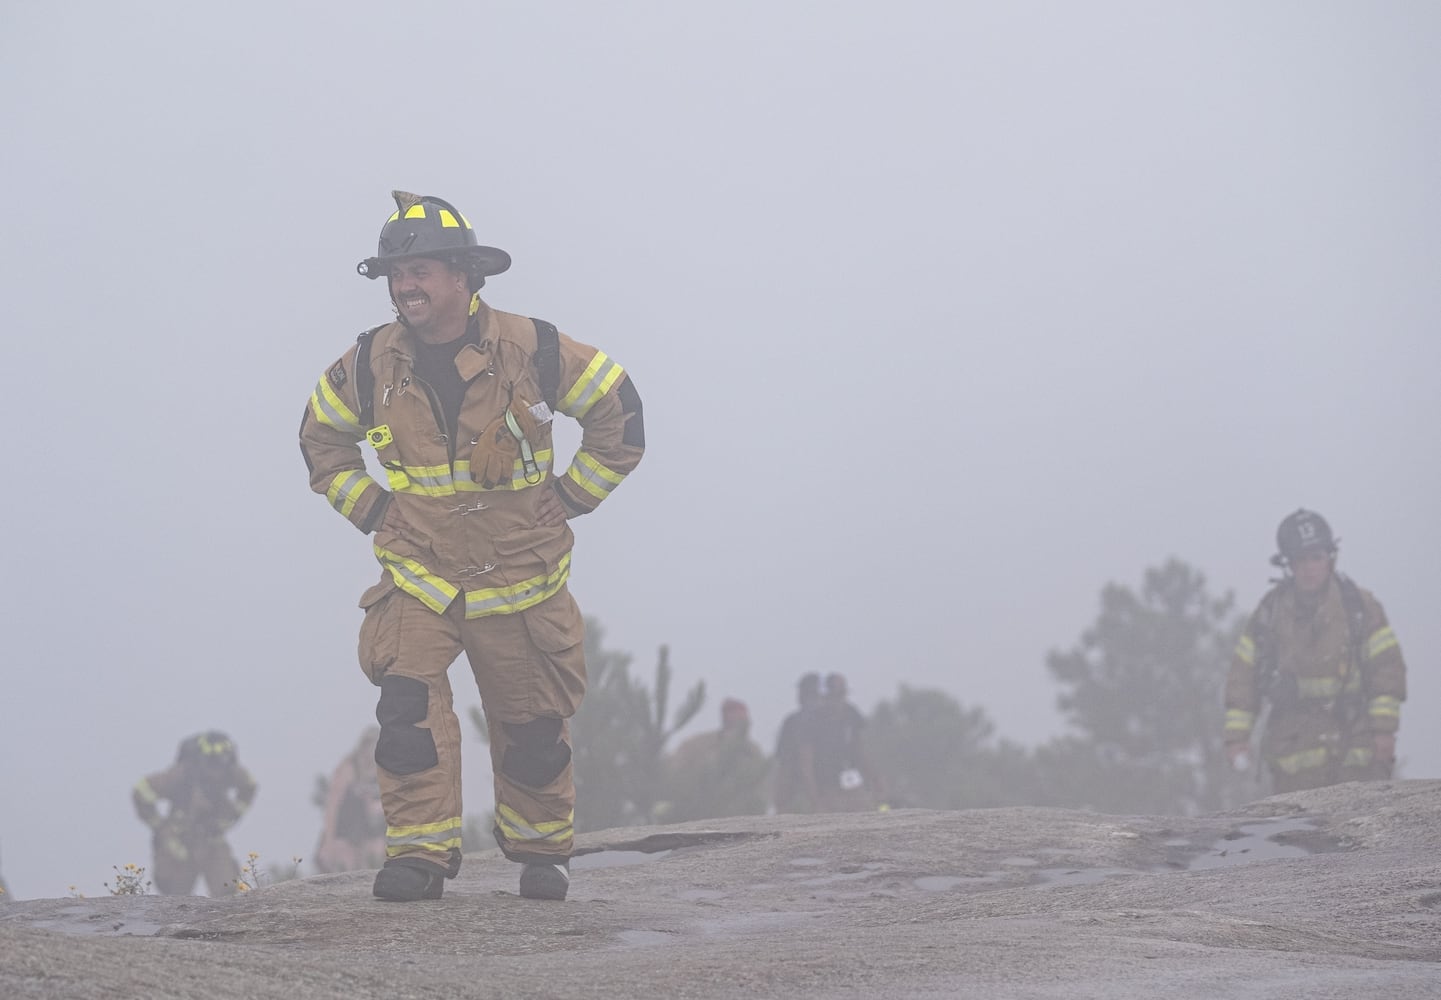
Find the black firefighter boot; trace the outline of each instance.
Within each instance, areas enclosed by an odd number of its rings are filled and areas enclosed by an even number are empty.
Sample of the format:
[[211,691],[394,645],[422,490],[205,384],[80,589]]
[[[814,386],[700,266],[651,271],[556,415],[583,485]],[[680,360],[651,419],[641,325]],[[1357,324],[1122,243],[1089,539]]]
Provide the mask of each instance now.
[[401,857],[387,860],[377,874],[373,887],[373,895],[383,900],[396,901],[413,901],[441,898],[445,875],[444,869],[418,858]]
[[522,898],[564,901],[566,897],[569,883],[568,861],[552,864],[525,863],[520,876],[519,894]]

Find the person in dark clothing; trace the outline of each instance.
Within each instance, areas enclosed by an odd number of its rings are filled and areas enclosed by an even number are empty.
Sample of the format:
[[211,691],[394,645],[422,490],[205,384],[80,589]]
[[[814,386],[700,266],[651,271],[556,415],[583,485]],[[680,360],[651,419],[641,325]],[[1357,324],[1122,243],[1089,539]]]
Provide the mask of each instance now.
[[801,745],[809,740],[808,730],[820,699],[821,680],[819,673],[811,672],[800,677],[797,687],[798,708],[783,720],[778,736],[775,757],[772,802],[776,813],[801,813],[815,811],[815,786],[813,778],[802,766]]
[[865,718],[848,699],[848,686],[843,675],[831,672],[826,678],[824,690],[808,728],[810,738],[801,742],[801,767],[813,780],[816,812],[866,811],[876,809],[885,803],[884,788],[879,775],[871,764],[865,743]]

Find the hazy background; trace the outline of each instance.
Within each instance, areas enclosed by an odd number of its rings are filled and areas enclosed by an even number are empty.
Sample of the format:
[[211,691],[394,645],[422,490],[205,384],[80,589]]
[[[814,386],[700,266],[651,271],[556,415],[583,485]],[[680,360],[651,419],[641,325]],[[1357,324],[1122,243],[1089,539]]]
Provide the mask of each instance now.
[[[1433,3],[729,3],[701,11],[675,3],[348,3],[321,14],[305,4],[7,3],[0,7],[0,115],[6,200],[0,250],[0,288],[8,305],[5,658],[0,713],[0,868],[17,897],[100,894],[114,864],[149,861],[147,832],[130,811],[133,782],[172,761],[180,737],[212,725],[230,731],[261,790],[231,842],[271,863],[312,853],[320,823],[309,796],[372,718],[375,693],[355,664],[358,595],[378,574],[367,542],[309,490],[295,432],[314,382],[361,330],[390,316],[384,286],[355,276],[401,188],[451,199],[516,264],[485,289],[494,307],[546,318],[625,364],[646,402],[648,458],[597,515],[578,522],[573,592],[645,678],[666,643],[682,688],[704,678],[712,697],[694,728],[714,726],[721,697],[745,698],[767,748],[804,670],[844,670],[863,710],[907,684],[939,687],[990,712],[1003,736],[1032,745],[1061,732],[1044,653],[1071,645],[1094,617],[1106,581],[1138,585],[1145,568],[1177,554],[1249,608],[1266,589],[1275,523],[1300,504],[1321,510],[1342,538],[1341,565],[1385,602],[1412,671],[1399,745],[1408,777],[1441,776],[1438,584],[1441,270],[1441,7]],[[467,749],[467,813],[488,808],[488,758],[478,743]],[[458,707],[476,703],[467,671],[456,667]]]

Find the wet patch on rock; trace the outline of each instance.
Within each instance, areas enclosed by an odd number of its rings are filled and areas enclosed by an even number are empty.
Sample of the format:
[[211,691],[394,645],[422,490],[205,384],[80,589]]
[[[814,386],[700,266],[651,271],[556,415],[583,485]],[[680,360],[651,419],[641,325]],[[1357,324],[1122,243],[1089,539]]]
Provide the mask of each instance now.
[[1271,860],[1302,857],[1345,850],[1348,846],[1342,839],[1319,829],[1314,820],[1306,817],[1281,817],[1242,824],[1213,843],[1208,850],[1192,859],[1186,866],[1190,871]]

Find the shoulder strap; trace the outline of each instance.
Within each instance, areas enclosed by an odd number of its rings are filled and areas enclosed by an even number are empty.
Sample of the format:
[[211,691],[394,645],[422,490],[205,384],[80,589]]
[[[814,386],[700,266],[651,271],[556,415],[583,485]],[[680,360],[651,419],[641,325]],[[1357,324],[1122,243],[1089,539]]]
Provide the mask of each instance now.
[[547,321],[532,318],[537,337],[537,348],[534,358],[538,373],[538,382],[542,397],[552,411],[556,410],[560,375],[559,334],[557,328]]
[[1358,585],[1348,577],[1337,573],[1337,580],[1340,590],[1342,602],[1346,615],[1350,641],[1358,663],[1360,658],[1359,654],[1367,638],[1365,625],[1366,611]]
[[373,422],[374,410],[374,374],[370,364],[371,349],[374,334],[387,324],[383,324],[364,331],[358,336],[354,370],[355,384],[362,428],[368,430]]
[[1256,651],[1256,663],[1263,685],[1273,682],[1279,659],[1273,624],[1276,603],[1284,582],[1279,586],[1274,587],[1262,598],[1254,619],[1254,630],[1251,637]]
[[1272,588],[1263,598],[1258,607],[1254,620],[1254,624],[1259,634],[1252,636],[1253,640],[1258,643],[1269,638],[1273,628],[1273,621],[1275,613],[1275,605],[1282,587],[1278,586]]

